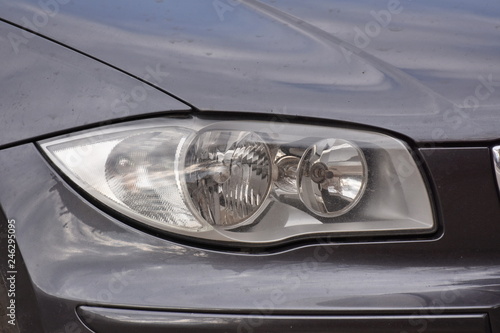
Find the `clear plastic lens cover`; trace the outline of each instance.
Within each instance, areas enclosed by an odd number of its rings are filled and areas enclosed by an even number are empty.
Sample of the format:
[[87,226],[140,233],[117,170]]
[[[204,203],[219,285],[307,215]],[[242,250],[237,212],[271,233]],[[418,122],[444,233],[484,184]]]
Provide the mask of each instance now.
[[264,245],[290,239],[320,235],[356,236],[425,233],[433,231],[435,227],[429,196],[420,171],[406,146],[397,139],[375,132],[320,126],[260,121],[217,121],[194,118],[160,118],[105,127],[40,142],[40,146],[57,167],[78,186],[99,201],[135,221],[171,233],[223,243]]

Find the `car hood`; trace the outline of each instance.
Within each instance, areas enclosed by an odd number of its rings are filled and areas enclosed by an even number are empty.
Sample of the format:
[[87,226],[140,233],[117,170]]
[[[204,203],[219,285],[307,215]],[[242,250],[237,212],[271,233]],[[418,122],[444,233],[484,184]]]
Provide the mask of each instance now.
[[[421,142],[470,141],[494,140],[498,138],[498,108],[500,104],[500,21],[500,4],[496,2],[460,1],[363,1],[229,0],[144,1],[139,4],[117,0],[105,1],[37,1],[0,1],[0,15],[5,20],[59,42],[158,86],[202,111],[208,110],[267,113],[363,123],[399,132]],[[166,80],[156,80],[149,68],[155,68]]]

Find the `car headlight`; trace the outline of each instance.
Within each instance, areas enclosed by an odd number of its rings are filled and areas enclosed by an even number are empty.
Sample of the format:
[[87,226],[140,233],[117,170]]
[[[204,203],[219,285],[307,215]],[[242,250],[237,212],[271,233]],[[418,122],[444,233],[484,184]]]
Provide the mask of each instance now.
[[357,236],[426,233],[433,231],[435,227],[430,200],[424,181],[415,161],[404,143],[390,136],[369,131],[309,125],[260,121],[217,121],[192,117],[180,118],[161,118],[114,125],[39,142],[40,146],[53,163],[80,188],[112,210],[120,213],[135,221],[164,232],[225,244],[266,245],[286,240],[320,235]]

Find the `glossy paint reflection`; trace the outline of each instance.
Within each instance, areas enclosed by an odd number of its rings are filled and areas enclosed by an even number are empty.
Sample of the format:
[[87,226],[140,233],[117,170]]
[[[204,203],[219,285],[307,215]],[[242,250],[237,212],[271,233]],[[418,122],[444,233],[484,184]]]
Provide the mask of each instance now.
[[[163,93],[111,68],[61,46],[25,32],[0,21],[0,58],[2,62],[0,69],[0,87],[3,95],[0,101],[0,146],[61,130],[96,123],[102,123],[134,115],[166,110],[188,110],[188,106]],[[11,41],[23,37],[27,42],[16,52]],[[133,96],[138,96],[135,101]]]
[[[353,44],[389,64],[409,74],[427,86],[456,104],[468,107],[473,105],[463,105],[466,97],[474,93],[480,76],[486,77],[491,74],[497,83],[500,79],[500,66],[498,66],[498,56],[500,52],[500,20],[500,4],[495,1],[451,1],[447,0],[435,1],[376,1],[372,0],[352,1],[338,1],[318,0],[314,1],[286,0],[264,0],[262,1],[298,17],[341,39]],[[488,94],[488,89],[484,88],[480,95],[489,95],[487,100],[480,102],[484,105],[500,105],[500,93]]]
[[[146,79],[202,109],[232,111],[273,112],[333,119],[364,122],[401,132],[417,139],[428,138],[443,140],[484,139],[495,134],[493,105],[499,105],[500,98],[493,85],[481,88],[484,99],[469,99],[481,83],[480,76],[487,80],[496,78],[498,71],[498,32],[494,18],[500,7],[494,2],[476,4],[469,0],[451,3],[447,1],[410,3],[400,2],[387,24],[366,34],[364,44],[355,37],[371,21],[377,23],[370,13],[384,11],[389,4],[365,0],[359,2],[343,1],[332,4],[323,0],[303,2],[268,2],[272,7],[254,0],[238,2],[222,12],[210,1],[190,0],[181,2],[167,1],[147,1],[138,8],[130,2],[112,1],[104,3],[96,1],[72,2],[59,6],[57,13],[49,16],[45,24],[36,28],[39,32]],[[1,9],[4,18],[23,26],[23,17],[30,19],[40,10],[38,1],[3,2]],[[156,66],[166,77],[145,74],[148,66]],[[474,113],[475,121],[468,121],[468,112],[476,111],[476,107],[482,111]],[[455,106],[465,107],[463,114],[455,110]],[[439,136],[432,131],[435,127],[439,128]]]
[[[278,11],[272,11],[254,1],[244,1],[221,17],[211,1],[191,0],[180,3],[166,1],[158,3],[149,1],[138,9],[127,2],[72,2],[60,6],[58,13],[50,17],[45,25],[38,28],[39,32],[148,80],[202,109],[233,111],[272,112],[354,121],[369,120],[371,124],[402,131],[410,136],[426,130],[427,123],[443,118],[437,113],[453,106],[451,102],[428,88],[425,81],[415,79],[389,62],[380,60],[365,50],[349,46],[343,40]],[[2,12],[5,18],[22,25],[22,16],[31,17],[38,9],[39,2],[27,0],[3,5]],[[156,65],[169,76],[158,80],[154,75],[146,76],[144,68]],[[392,118],[402,114],[414,117],[409,125],[401,124],[402,120]],[[488,135],[491,129],[487,127],[478,133],[476,128],[469,135]],[[369,8],[370,4],[352,6],[352,10]],[[443,50],[445,57],[454,50]],[[463,131],[447,135],[464,135]],[[486,115],[485,125],[491,119]],[[411,34],[405,40],[413,40]]]
[[[161,63],[170,76],[167,80],[155,83],[205,109],[242,110],[254,110],[247,97],[242,100],[242,95],[252,95],[252,99],[259,100],[263,98],[267,106],[257,108],[269,111],[275,108],[294,108],[293,93],[310,102],[322,100],[325,93],[334,94],[323,107],[330,109],[333,103],[339,109],[351,106],[352,112],[366,112],[367,100],[357,97],[359,92],[370,94],[406,90],[400,78],[391,77],[356,57],[347,64],[340,50],[284,25],[278,24],[271,18],[257,14],[242,5],[227,20],[221,21],[212,2],[191,0],[189,4],[169,2],[156,3],[147,1],[139,11],[131,10],[129,4],[120,2],[105,4],[95,1],[68,4],[40,31],[139,76],[144,75],[143,70],[148,65]],[[36,11],[39,4],[26,2],[12,7],[10,11],[19,15]],[[68,34],[56,28],[57,23],[76,33]],[[424,93],[419,99],[421,104],[427,104]],[[376,107],[377,99],[370,101],[372,108]],[[392,112],[385,105],[380,108]],[[217,85],[208,84],[217,80]]]

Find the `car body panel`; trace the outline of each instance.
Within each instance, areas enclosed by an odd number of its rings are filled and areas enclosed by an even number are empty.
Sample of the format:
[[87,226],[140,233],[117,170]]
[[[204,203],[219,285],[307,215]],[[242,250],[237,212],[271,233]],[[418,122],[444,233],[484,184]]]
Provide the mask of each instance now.
[[[398,132],[419,141],[441,142],[495,140],[499,134],[495,122],[500,104],[498,72],[498,27],[493,15],[499,10],[499,4],[493,1],[481,3],[470,15],[459,7],[471,8],[474,1],[466,0],[452,3],[425,1],[421,3],[400,4],[392,21],[364,47],[351,40],[352,35],[364,20],[371,22],[370,11],[386,10],[387,4],[376,4],[370,1],[340,2],[327,10],[340,10],[340,17],[332,16],[332,25],[324,24],[325,1],[272,3],[283,10],[252,0],[233,2],[194,0],[180,2],[166,1],[147,1],[140,8],[117,0],[104,3],[97,1],[68,2],[60,0],[48,9],[35,0],[2,1],[0,8],[4,19],[58,41],[147,80],[144,68],[161,64],[170,76],[161,82],[150,82],[203,110],[260,112],[314,117],[364,123]],[[420,39],[428,33],[437,41],[447,41],[437,45]],[[463,34],[463,21],[475,28]],[[421,21],[414,17],[422,12],[426,14]],[[22,51],[26,44],[20,41],[17,45]],[[417,41],[415,46],[400,41]],[[434,72],[436,66],[443,69],[439,74]],[[336,22],[342,26],[337,34]],[[475,65],[466,69],[467,61]],[[395,29],[398,37],[392,38]],[[420,53],[412,53],[415,47]],[[406,53],[400,54],[407,45]]]
[[[0,21],[0,58],[2,62],[0,69],[0,84],[2,95],[0,102],[0,146],[11,145],[19,141],[23,141],[70,128],[100,124],[129,117],[156,112],[176,110],[190,110],[189,106],[158,90],[130,76],[81,54]],[[17,52],[11,45],[10,40],[14,35],[30,41]],[[145,73],[153,72],[161,79],[165,79],[163,70],[154,66],[144,69]]]
[[[467,99],[474,95],[482,77],[486,79],[490,74],[496,82],[500,81],[500,69],[498,65],[500,22],[500,3],[489,0],[467,1],[379,1],[375,0],[341,1],[317,0],[313,1],[293,0],[263,0],[261,1],[299,18],[357,47],[408,74],[445,98],[462,107],[474,107],[474,103]],[[495,86],[489,88],[494,90],[478,89],[480,106],[500,106],[500,97]]]
[[146,333],[190,332],[199,329],[206,333],[229,332],[247,333],[256,331],[269,332],[309,332],[313,330],[317,333],[356,333],[362,331],[369,331],[373,333],[399,333],[416,328],[411,324],[418,321],[428,323],[425,331],[431,333],[438,333],[449,332],[453,327],[453,333],[482,333],[490,331],[486,314],[463,315],[451,315],[403,316],[285,316],[270,315],[265,317],[257,315],[232,315],[160,312],[82,307],[78,311],[82,317],[92,318],[88,324],[98,332],[108,332],[118,327],[122,333],[133,333],[139,331]]

